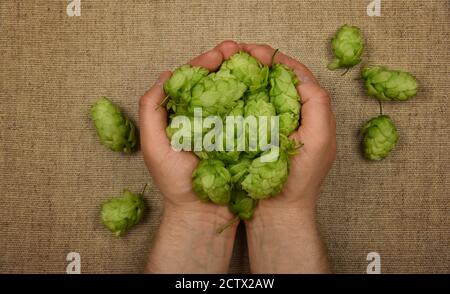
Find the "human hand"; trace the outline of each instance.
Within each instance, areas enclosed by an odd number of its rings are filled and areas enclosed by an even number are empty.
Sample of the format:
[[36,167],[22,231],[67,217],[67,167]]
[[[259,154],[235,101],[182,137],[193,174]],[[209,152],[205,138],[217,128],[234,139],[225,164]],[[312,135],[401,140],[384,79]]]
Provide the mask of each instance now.
[[[331,167],[336,155],[336,125],[328,92],[321,87],[311,71],[299,62],[281,52],[277,52],[274,58],[273,63],[282,63],[294,71],[300,81],[297,87],[301,100],[301,123],[299,129],[289,137],[304,144],[297,154],[291,157],[291,164],[288,178],[280,194],[259,203],[260,208],[268,208],[272,210],[278,208],[308,207],[313,208],[320,191],[321,185]],[[240,44],[239,49],[247,52],[265,64],[271,66],[272,60],[275,50],[268,45]]]
[[[300,82],[297,88],[302,101],[300,128],[289,137],[304,144],[297,154],[291,157],[291,164],[288,178],[280,194],[260,202],[255,210],[252,220],[246,222],[250,267],[252,272],[259,273],[325,273],[329,272],[326,250],[321,240],[315,221],[315,205],[323,181],[331,167],[336,155],[336,132],[335,119],[331,109],[330,99],[328,93],[322,89],[313,75],[304,65],[278,51],[274,58],[274,63],[282,63],[294,71]],[[239,47],[270,67],[275,50],[268,45],[240,44]]]
[[[173,150],[169,140],[165,132],[167,125],[167,111],[162,107],[158,107],[163,101],[166,95],[163,88],[163,84],[170,76],[171,72],[163,72],[155,84],[140,100],[140,119],[141,147],[145,162],[149,170],[156,185],[160,190],[164,198],[166,209],[173,209],[198,213],[204,213],[219,216],[228,221],[233,217],[226,207],[218,206],[211,203],[202,203],[192,190],[192,173],[199,161],[197,157],[191,152],[187,152],[183,151],[179,152]],[[230,41],[224,41],[211,50],[204,53],[189,62],[190,65],[203,67],[211,71],[217,70],[223,61],[238,52],[239,48],[236,42]]]
[[[192,173],[199,161],[193,153],[184,151],[178,152],[173,150],[165,131],[168,121],[167,113],[164,107],[157,107],[164,101],[165,95],[162,84],[170,77],[171,72],[163,72],[155,84],[140,100],[140,126],[141,148],[145,162],[156,185],[161,191],[164,201],[164,211],[160,227],[153,244],[145,271],[152,273],[222,273],[227,272],[231,256],[237,224],[233,225],[221,234],[217,234],[217,229],[231,220],[233,216],[226,206],[220,206],[210,203],[201,202],[192,189]],[[198,66],[206,68],[211,71],[217,70],[224,60],[237,53],[239,49],[237,43],[230,41],[224,41],[213,49],[201,55],[189,62],[192,66]]]

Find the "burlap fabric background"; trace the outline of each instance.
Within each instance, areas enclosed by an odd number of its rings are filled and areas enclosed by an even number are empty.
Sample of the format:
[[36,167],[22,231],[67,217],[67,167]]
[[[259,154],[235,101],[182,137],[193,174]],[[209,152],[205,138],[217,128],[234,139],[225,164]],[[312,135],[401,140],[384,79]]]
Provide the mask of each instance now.
[[[0,5],[0,186],[0,273],[65,273],[67,252],[75,251],[81,254],[82,272],[140,272],[143,268],[151,240],[158,228],[161,209],[160,195],[149,176],[140,153],[129,156],[110,152],[99,143],[88,116],[89,107],[103,94],[111,98],[132,118],[137,122],[138,98],[154,81],[161,71],[174,68],[227,38],[248,42],[267,43],[300,60],[311,68],[325,88],[330,91],[337,120],[338,157],[324,186],[318,208],[320,229],[328,247],[333,269],[339,273],[365,273],[367,252],[375,251],[381,254],[382,272],[444,273],[450,270],[449,154],[450,28],[450,9],[448,0],[382,0],[382,17],[368,17],[365,9],[370,0],[270,1],[154,1],[134,0],[130,1],[82,0],[82,17],[67,17],[65,0],[28,1],[1,0]],[[329,72],[325,67],[330,57],[329,40],[339,26],[348,23],[361,27],[367,39],[366,60],[408,70],[416,75],[421,85],[420,95],[407,103],[384,103],[384,111],[393,117],[402,136],[398,146],[389,158],[381,162],[367,162],[360,156],[358,131],[365,121],[378,114],[378,102],[367,98],[359,82],[354,80],[358,75],[358,68],[341,77],[339,72]],[[99,204],[127,187],[138,192],[147,181],[150,185],[146,197],[150,210],[144,222],[122,239],[117,239],[99,224]],[[231,272],[247,272],[248,266],[244,235],[241,228],[231,266]]]

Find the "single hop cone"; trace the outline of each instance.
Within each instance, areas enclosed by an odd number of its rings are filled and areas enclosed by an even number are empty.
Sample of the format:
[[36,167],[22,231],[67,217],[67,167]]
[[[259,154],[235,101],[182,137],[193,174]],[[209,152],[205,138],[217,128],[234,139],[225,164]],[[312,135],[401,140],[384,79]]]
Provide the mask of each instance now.
[[364,155],[367,159],[376,161],[381,160],[387,157],[391,151],[395,146],[399,138],[399,135],[395,126],[393,122],[389,116],[381,115],[368,121],[364,126],[361,131],[363,138],[362,144]]
[[223,63],[219,72],[223,70],[229,70],[231,74],[241,81],[247,86],[250,93],[260,92],[258,91],[265,89],[268,83],[269,68],[265,65],[261,64],[257,59],[245,52],[239,52]]
[[230,112],[237,104],[237,102],[244,94],[247,89],[246,85],[238,80],[235,76],[231,75],[228,71],[220,71],[222,72],[213,73],[201,79],[192,89],[192,98],[189,104],[189,113],[194,114],[195,108],[202,108],[202,112],[204,116],[215,115],[223,116]]
[[295,74],[288,68],[284,65],[280,64],[274,64],[270,72],[269,79],[271,87],[269,94],[271,103],[275,106],[276,114],[280,116],[279,125],[280,134],[288,135],[298,128],[301,105],[300,102],[301,99],[296,88],[296,87],[299,82]]
[[400,101],[404,101],[408,100],[417,94],[418,86],[417,81],[414,76],[407,72],[399,70],[390,70],[386,67],[380,66],[365,66],[362,71],[362,78],[364,81],[365,87],[368,94],[375,97],[381,101],[391,100]]
[[137,148],[137,131],[134,125],[126,116],[122,114],[118,107],[107,98],[103,97],[95,103],[91,109],[91,118],[93,121],[98,135],[103,145],[114,151],[122,151],[128,153],[135,151]]
[[142,218],[145,208],[143,197],[141,194],[134,194],[128,190],[124,189],[122,197],[112,199],[102,204],[101,211],[101,218],[104,225],[117,236],[121,236],[128,230],[139,222]]
[[198,67],[193,67],[189,65],[183,65],[175,70],[172,74],[170,78],[164,83],[164,90],[169,99],[165,107],[172,113],[179,114],[186,114],[188,109],[188,105],[191,100],[191,92],[193,87],[204,77],[208,75],[208,70],[204,68]]
[[331,43],[332,47],[335,57],[332,62],[328,64],[328,69],[335,70],[341,68],[347,68],[355,66],[361,62],[361,56],[363,52],[364,48],[364,42],[362,34],[358,27],[345,25],[340,28],[336,34],[332,39]]
[[229,172],[222,161],[213,159],[211,160],[207,159],[201,161],[192,174],[193,189],[202,201],[211,201],[216,204],[221,205],[226,205],[229,203],[231,195],[231,176]]
[[[249,173],[241,183],[243,189],[248,193],[250,197],[256,200],[264,199],[277,194],[282,190],[283,185],[287,179],[289,167],[288,155],[280,149],[277,160],[268,162],[263,162],[261,157],[254,159],[249,169]],[[269,151],[267,151],[261,154],[266,155]]]
[[254,209],[256,207],[257,201],[249,197],[245,191],[238,189],[233,191],[231,199],[229,206],[230,211],[237,216],[242,220],[247,220],[251,219],[253,215]]

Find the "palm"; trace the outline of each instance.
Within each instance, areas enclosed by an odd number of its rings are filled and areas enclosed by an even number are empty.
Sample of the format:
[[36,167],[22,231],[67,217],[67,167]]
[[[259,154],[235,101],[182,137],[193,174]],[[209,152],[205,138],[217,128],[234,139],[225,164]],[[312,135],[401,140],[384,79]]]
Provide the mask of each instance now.
[[162,193],[172,202],[192,202],[198,200],[193,193],[192,188],[191,175],[198,163],[198,159],[191,153],[185,152],[179,152],[170,150],[161,163],[158,168],[159,172],[154,174],[153,177],[158,187],[160,187]]

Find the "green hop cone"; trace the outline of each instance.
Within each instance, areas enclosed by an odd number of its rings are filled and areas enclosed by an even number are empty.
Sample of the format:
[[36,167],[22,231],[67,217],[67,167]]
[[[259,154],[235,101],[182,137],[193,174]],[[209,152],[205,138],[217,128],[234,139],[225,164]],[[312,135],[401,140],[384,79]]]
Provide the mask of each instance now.
[[388,156],[391,151],[395,146],[399,138],[399,135],[395,126],[390,117],[385,115],[381,115],[368,121],[363,127],[361,132],[363,137],[363,141],[362,145],[364,154],[367,159],[372,160],[381,160]]
[[118,107],[107,98],[106,97],[102,97],[92,106],[90,114],[95,126],[97,133],[100,138],[102,144],[114,151],[122,151],[127,153],[131,153],[137,149],[137,131],[133,123],[126,116],[122,114]]
[[[198,136],[199,140],[202,140],[203,136],[209,131],[209,129],[202,126],[197,130],[196,131],[196,126],[194,124],[194,117],[181,115],[180,117],[183,117],[188,119],[189,120],[190,130],[190,134],[180,139],[177,143],[184,146],[184,143],[182,139],[190,140],[190,146],[191,150],[195,149],[194,148],[194,141],[196,136]],[[166,128],[166,134],[171,141],[172,144],[172,139],[174,135],[184,127],[183,124],[180,124],[179,127],[176,127],[172,124],[173,120],[178,116],[173,116],[170,120],[167,127]],[[200,127],[201,122],[198,122]],[[186,143],[186,145],[189,145],[189,144]]]
[[270,103],[263,100],[252,100],[247,102],[244,109],[244,113],[246,117],[249,116],[254,116],[257,118],[260,116],[265,116],[269,118],[276,115],[276,112],[274,106]]
[[381,101],[387,100],[406,101],[417,94],[418,84],[414,76],[407,72],[399,70],[390,70],[386,67],[380,66],[365,66],[362,71],[362,78],[364,81],[365,87],[368,94],[375,97]]
[[256,207],[257,201],[249,197],[248,196],[246,192],[239,189],[233,191],[231,199],[229,206],[230,211],[242,220],[247,220],[251,219],[253,215],[254,209]]
[[165,93],[171,98],[167,104],[167,109],[171,109],[174,113],[182,113],[186,111],[187,105],[191,99],[191,91],[194,86],[204,77],[208,75],[208,70],[204,68],[198,67],[192,67],[189,65],[183,65],[175,70],[170,78],[165,82],[164,87]]
[[104,225],[117,236],[121,236],[128,230],[142,219],[145,208],[144,200],[142,194],[134,194],[125,188],[122,197],[112,199],[102,204],[101,209],[101,218]]
[[249,101],[256,100],[256,101],[261,100],[268,102],[269,102],[269,94],[267,90],[263,90],[255,93],[250,93],[245,97],[247,102]]
[[[250,197],[257,200],[264,199],[277,194],[282,190],[283,185],[287,179],[289,167],[289,159],[287,155],[283,150],[279,149],[279,155],[276,161],[262,162],[261,157],[254,159],[249,169],[249,173],[242,182],[242,188],[248,193]],[[268,154],[269,150],[261,154],[261,156]]]
[[240,155],[241,152],[236,150],[236,140],[235,140],[234,144],[234,149],[230,151],[226,151],[226,142],[225,133],[224,131],[223,140],[223,151],[208,152],[208,153],[212,153],[214,154],[214,158],[218,159],[222,161],[226,164],[231,164],[239,161]]
[[269,94],[270,96],[270,102],[274,105],[277,114],[289,112],[299,115],[301,106],[300,105],[300,97],[296,88],[296,87],[299,82],[295,74],[288,68],[282,64],[274,64],[271,70],[269,78],[271,87]]
[[233,137],[229,139],[234,140],[234,146],[233,150],[227,151],[226,146],[226,132],[224,127],[224,132],[222,137],[223,141],[223,151],[218,151],[212,152],[215,154],[215,158],[220,160],[227,164],[238,162],[240,157],[240,152],[236,150],[236,141]]
[[279,133],[287,136],[289,135],[297,129],[299,125],[299,116],[291,112],[286,112],[279,115]]
[[216,204],[221,205],[226,205],[229,203],[231,195],[231,176],[229,172],[222,161],[211,159],[201,161],[194,171],[192,176],[193,180],[193,188],[201,200],[206,201],[211,201]]
[[248,175],[250,166],[251,166],[252,160],[248,158],[242,158],[239,162],[232,164],[228,166],[228,169],[231,175],[231,181],[233,185],[237,186],[241,185],[242,182],[247,175]]
[[202,112],[204,116],[215,115],[223,116],[230,112],[236,105],[238,100],[243,96],[247,88],[246,86],[235,77],[227,72],[222,71],[221,73],[213,73],[201,79],[192,89],[192,98],[189,104],[189,112],[193,114],[195,108],[202,108]]
[[331,41],[332,47],[335,57],[332,62],[328,64],[328,69],[333,70],[340,68],[348,68],[356,65],[361,62],[361,56],[363,52],[364,48],[364,40],[361,32],[358,27],[353,26],[343,25],[338,31]]
[[[270,103],[263,100],[249,100],[245,106],[244,113],[245,111],[245,117],[254,116],[256,119],[257,125],[257,129],[250,132],[250,129],[247,129],[247,135],[246,137],[249,143],[247,147],[250,147],[250,142],[249,137],[249,133],[258,134],[258,144],[263,140],[259,135],[259,128],[261,127],[260,123],[263,121],[260,121],[261,117],[266,117],[267,121],[266,130],[267,128],[266,139],[268,144],[270,142],[271,128],[272,127],[271,122],[271,117],[276,116],[276,112],[274,106]],[[259,151],[259,146],[254,146],[257,147]],[[251,150],[250,148],[245,150]]]
[[257,59],[245,52],[239,52],[223,63],[221,67],[220,71],[224,70],[228,70],[248,87],[249,92],[254,93],[266,88],[268,81],[269,68],[265,65],[262,65]]
[[239,100],[234,107],[227,115],[230,116],[244,116],[244,102],[243,100]]
[[301,147],[303,147],[303,143],[300,142],[290,138],[283,134],[280,134],[280,138],[279,136],[280,142],[280,148],[288,155],[296,155]]
[[296,88],[296,86],[299,82],[295,74],[288,68],[284,65],[280,64],[275,64],[271,70],[269,78],[271,87],[270,92],[270,100],[273,104],[279,117],[279,127],[280,133],[287,136],[297,129],[299,125],[300,107],[301,109],[300,101],[300,97]]

